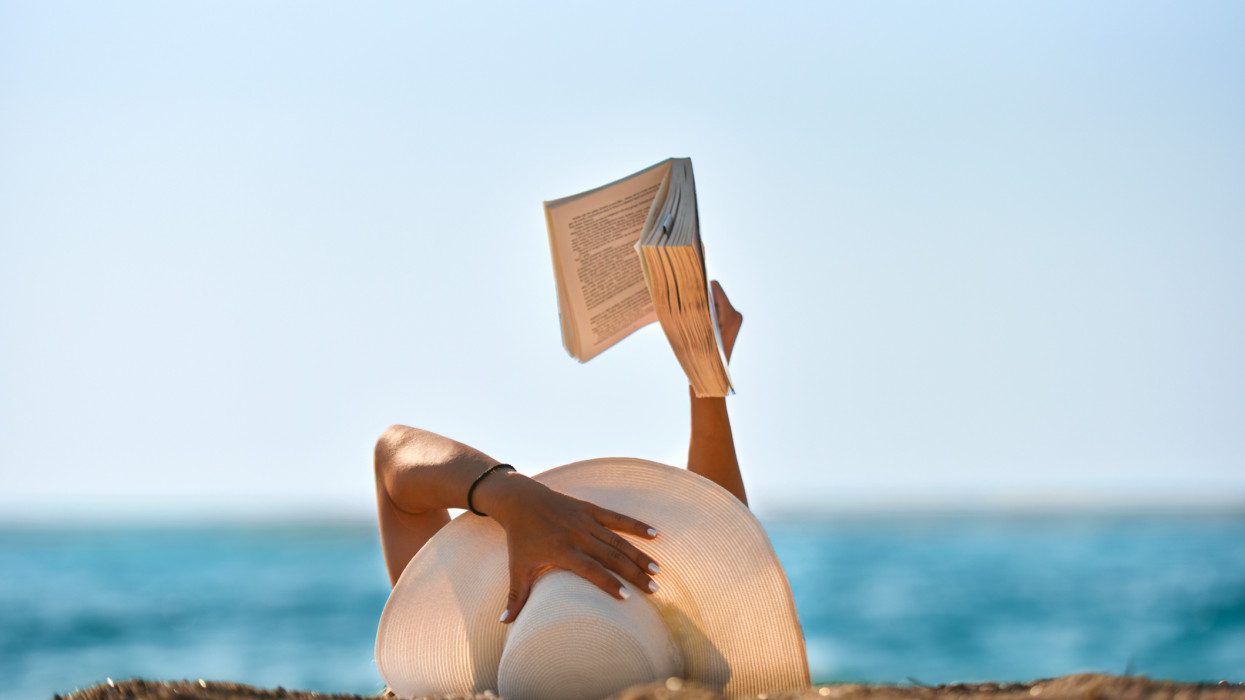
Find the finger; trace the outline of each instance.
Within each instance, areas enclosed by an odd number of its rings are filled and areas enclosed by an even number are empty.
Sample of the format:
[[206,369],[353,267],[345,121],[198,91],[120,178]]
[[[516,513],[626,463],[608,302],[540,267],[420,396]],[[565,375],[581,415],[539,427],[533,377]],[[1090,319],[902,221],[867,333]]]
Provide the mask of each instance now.
[[637,519],[597,506],[594,512],[594,517],[601,526],[608,529],[592,533],[595,537],[616,550],[620,551],[643,570],[651,574],[659,573],[660,567],[657,561],[612,531],[625,532],[649,539],[655,539],[658,534],[656,529]]
[[577,553],[568,560],[568,569],[599,588],[616,599],[623,600],[627,599],[630,595],[617,579],[600,563],[586,554]]
[[[651,574],[659,573],[661,566],[649,555],[615,532],[602,527],[591,533],[595,538],[611,549],[620,553],[638,568]],[[620,573],[624,571],[613,569]]]
[[599,506],[594,506],[592,512],[594,519],[603,526],[615,531],[624,532],[648,539],[654,539],[658,534],[658,530],[639,520]]
[[515,620],[528,599],[534,577],[527,573],[511,568],[510,573],[510,585],[507,605],[500,618],[500,623],[509,624]]
[[726,311],[733,311],[734,308],[720,284],[716,280],[711,282],[713,300],[720,317],[724,316]]
[[637,549],[618,534],[602,528],[593,540],[583,550],[608,569],[636,585],[640,590],[654,593],[658,591],[658,586],[645,571],[654,573],[658,570],[652,560]]
[[713,301],[717,314],[717,320],[728,359],[741,326],[743,317],[733,306],[719,283],[712,281],[711,286]]

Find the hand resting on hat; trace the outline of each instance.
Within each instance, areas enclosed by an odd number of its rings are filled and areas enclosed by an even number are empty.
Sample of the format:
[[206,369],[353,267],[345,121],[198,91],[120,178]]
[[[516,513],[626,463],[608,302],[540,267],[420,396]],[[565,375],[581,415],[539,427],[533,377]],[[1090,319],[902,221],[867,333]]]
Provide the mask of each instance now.
[[[502,622],[513,622],[521,612],[536,578],[552,568],[572,571],[616,598],[626,597],[615,576],[635,584],[637,590],[655,592],[659,563],[617,533],[625,533],[648,539],[660,536],[647,523],[558,492],[517,472],[497,471],[482,478],[470,499],[476,508],[493,519],[506,531],[510,574],[509,600],[504,611],[500,611]],[[396,424],[385,431],[377,442],[374,460],[381,539],[387,568],[392,585],[425,542],[450,520],[447,508],[467,508],[471,485],[498,461],[471,447],[435,433]],[[691,396],[692,430],[687,468],[718,483],[747,504],[724,399]],[[731,356],[742,319],[716,281],[711,284],[726,358]]]
[[613,574],[632,582],[640,590],[656,592],[658,586],[651,576],[659,571],[658,563],[617,533],[624,532],[647,539],[658,537],[657,531],[639,520],[558,492],[517,473],[501,473],[487,478],[477,490],[475,500],[478,506],[501,524],[506,531],[510,579],[509,600],[500,621],[509,622],[516,618],[526,602],[533,583],[540,574],[554,568],[572,571],[616,598],[623,599],[627,594]]
[[[624,532],[651,540],[657,532],[636,519],[557,492],[518,473],[498,471],[481,480],[473,495],[474,506],[501,524],[507,535],[511,581],[511,588],[504,621],[513,621],[523,607],[535,578],[553,568],[571,570],[616,598],[624,597],[614,574],[635,584],[639,590],[656,590],[651,574],[658,570],[652,559],[614,531]],[[447,508],[467,508],[467,492],[476,477],[499,462],[479,451],[437,434],[405,426],[391,426],[377,444],[375,461],[381,536],[391,583],[395,583],[406,565],[427,539],[449,520]]]

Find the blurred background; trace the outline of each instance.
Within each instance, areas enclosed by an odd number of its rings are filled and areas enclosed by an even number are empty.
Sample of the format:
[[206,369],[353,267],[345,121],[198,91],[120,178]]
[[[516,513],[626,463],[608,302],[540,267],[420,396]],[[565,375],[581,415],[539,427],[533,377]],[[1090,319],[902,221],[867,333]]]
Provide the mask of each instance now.
[[686,382],[658,327],[647,327],[584,366],[563,351],[541,202],[598,186],[674,155],[693,158],[708,266],[746,317],[731,368],[739,393],[729,400],[746,485],[792,580],[815,679],[910,683],[1023,680],[1089,670],[1187,680],[1245,680],[1245,42],[1245,8],[1237,3],[1009,3],[559,4],[0,2],[0,699],[32,700],[123,677],[214,679],[324,691],[379,692],[371,645],[388,589],[373,521],[371,447],[385,425],[404,422],[452,436],[532,473],[578,459],[622,454],[682,465],[687,444]]

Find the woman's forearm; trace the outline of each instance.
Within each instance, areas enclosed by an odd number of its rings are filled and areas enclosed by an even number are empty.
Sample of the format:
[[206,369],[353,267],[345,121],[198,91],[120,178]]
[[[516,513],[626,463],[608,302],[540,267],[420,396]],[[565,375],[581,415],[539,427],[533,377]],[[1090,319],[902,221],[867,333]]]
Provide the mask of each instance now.
[[725,398],[710,397],[699,398],[689,391],[691,398],[691,433],[688,460],[688,470],[710,479],[729,491],[747,506],[747,499],[739,467]]
[[[710,479],[730,492],[747,506],[747,500],[736,454],[731,426],[724,398],[698,398],[689,386],[691,406],[691,432],[688,461],[688,470]],[[731,304],[720,284],[713,280],[711,288],[724,351],[727,362],[731,358],[743,317]]]

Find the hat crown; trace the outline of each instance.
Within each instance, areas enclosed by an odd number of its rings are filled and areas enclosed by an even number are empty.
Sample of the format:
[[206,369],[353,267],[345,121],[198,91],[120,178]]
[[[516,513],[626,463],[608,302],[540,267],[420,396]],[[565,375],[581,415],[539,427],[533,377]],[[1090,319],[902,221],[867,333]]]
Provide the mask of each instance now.
[[626,584],[631,594],[627,600],[617,600],[576,575],[566,571],[552,571],[538,578],[521,614],[510,627],[498,670],[497,691],[508,700],[543,700],[549,698],[589,700],[601,699],[629,686],[682,675],[683,663],[678,648],[653,603]]

